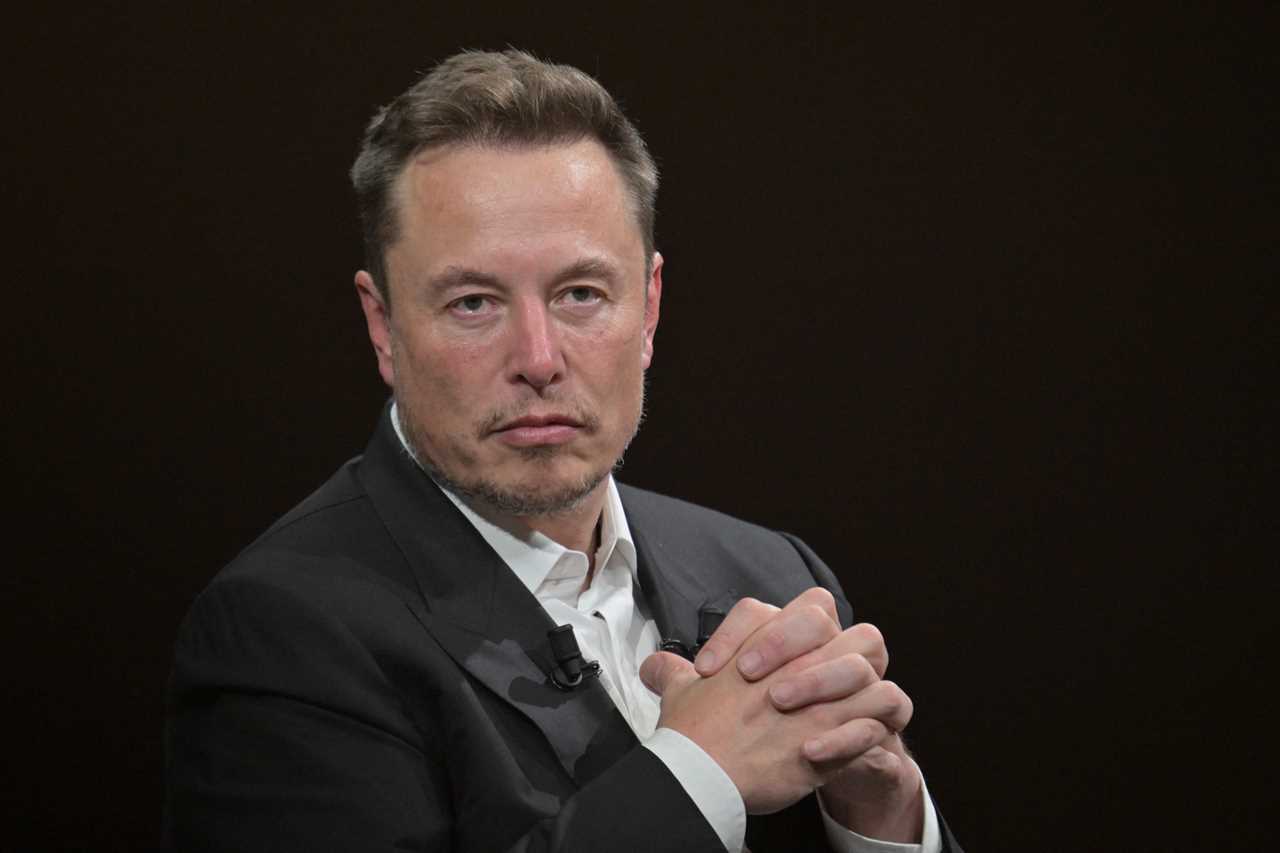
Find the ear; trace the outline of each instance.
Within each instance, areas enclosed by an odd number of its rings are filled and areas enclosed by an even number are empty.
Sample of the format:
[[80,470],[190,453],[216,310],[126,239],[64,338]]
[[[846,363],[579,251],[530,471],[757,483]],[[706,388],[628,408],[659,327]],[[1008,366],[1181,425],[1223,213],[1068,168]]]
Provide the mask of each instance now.
[[644,331],[644,344],[642,356],[642,368],[647,370],[653,358],[653,342],[659,318],[662,287],[662,275],[663,259],[660,253],[654,252],[651,275],[646,287],[645,302]]
[[366,320],[368,333],[376,355],[379,372],[386,384],[394,389],[394,366],[392,356],[392,333],[389,314],[385,302],[372,277],[367,271],[361,270],[355,275],[355,284]]

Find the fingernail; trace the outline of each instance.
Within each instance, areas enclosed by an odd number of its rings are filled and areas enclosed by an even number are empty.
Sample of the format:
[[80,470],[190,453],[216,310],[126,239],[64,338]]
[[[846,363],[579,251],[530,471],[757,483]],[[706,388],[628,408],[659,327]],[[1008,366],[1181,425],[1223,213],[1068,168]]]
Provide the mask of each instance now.
[[808,759],[813,760],[820,760],[824,758],[826,753],[826,744],[821,738],[815,738],[805,742],[803,746],[803,751]]
[[709,649],[703,648],[695,658],[695,669],[702,674],[715,669],[717,659],[715,653]]
[[743,675],[749,677],[753,676],[759,672],[763,665],[763,659],[761,653],[752,650],[739,659],[738,668]]
[[775,703],[783,706],[788,705],[795,695],[795,688],[789,683],[781,683],[771,687],[769,692]]

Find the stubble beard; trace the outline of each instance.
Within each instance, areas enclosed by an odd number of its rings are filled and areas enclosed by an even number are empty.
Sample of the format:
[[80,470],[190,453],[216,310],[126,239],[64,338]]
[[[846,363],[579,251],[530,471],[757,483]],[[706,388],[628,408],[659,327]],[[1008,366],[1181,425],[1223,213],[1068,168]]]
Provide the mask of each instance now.
[[[576,510],[610,474],[622,467],[624,454],[643,422],[646,378],[642,378],[640,408],[617,458],[601,469],[587,472],[577,480],[552,486],[544,481],[535,485],[529,483],[503,484],[481,472],[469,477],[445,470],[427,453],[413,405],[399,395],[395,394],[400,427],[416,461],[437,483],[460,498],[470,506],[520,518],[564,516]],[[550,466],[559,455],[567,452],[561,445],[544,445],[511,449],[532,465]],[[495,425],[519,417],[520,412],[491,414],[474,432],[483,439]],[[575,415],[589,433],[599,429],[600,420],[578,406]]]

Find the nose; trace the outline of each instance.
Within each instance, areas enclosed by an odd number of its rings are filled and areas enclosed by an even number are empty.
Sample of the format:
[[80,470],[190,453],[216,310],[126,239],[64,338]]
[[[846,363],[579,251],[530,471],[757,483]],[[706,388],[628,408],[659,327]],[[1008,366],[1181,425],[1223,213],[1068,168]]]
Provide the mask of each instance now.
[[510,364],[512,381],[525,383],[540,391],[560,379],[564,370],[564,363],[557,330],[545,304],[537,300],[531,300],[518,308],[512,331]]

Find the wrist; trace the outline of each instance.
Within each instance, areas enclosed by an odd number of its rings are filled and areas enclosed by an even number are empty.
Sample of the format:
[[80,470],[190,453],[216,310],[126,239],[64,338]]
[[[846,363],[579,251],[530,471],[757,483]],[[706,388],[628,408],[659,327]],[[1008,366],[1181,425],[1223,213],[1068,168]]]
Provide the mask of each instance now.
[[839,777],[818,789],[823,809],[832,820],[850,830],[867,838],[883,841],[914,844],[921,841],[924,822],[924,794],[920,776],[913,762],[908,761],[903,773],[893,783],[868,785],[865,777],[856,778],[856,774],[849,774],[852,778]]

